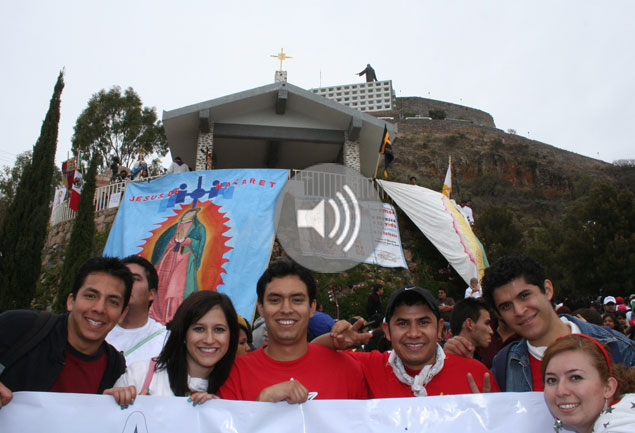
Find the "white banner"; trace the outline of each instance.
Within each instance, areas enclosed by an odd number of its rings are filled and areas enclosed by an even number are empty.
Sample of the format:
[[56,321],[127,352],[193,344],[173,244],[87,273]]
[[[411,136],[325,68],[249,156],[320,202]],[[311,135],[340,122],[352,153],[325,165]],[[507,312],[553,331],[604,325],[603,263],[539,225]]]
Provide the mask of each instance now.
[[112,397],[98,395],[16,392],[12,402],[0,410],[0,430],[4,433],[65,433],[70,432],[111,433],[164,433],[185,432],[190,433],[271,431],[278,433],[290,432],[398,433],[428,432],[461,433],[472,432],[531,433],[552,431],[553,419],[546,407],[542,393],[501,393],[373,400],[315,400],[299,405],[290,405],[285,402],[275,403],[242,402],[214,399],[194,408],[184,397],[139,396],[133,405],[122,411]]
[[55,191],[52,208],[53,212],[64,200],[67,189],[65,186],[58,186]]
[[107,206],[109,209],[119,207],[121,200],[122,192],[120,191],[115,193],[114,193],[110,195],[108,206]]
[[465,217],[446,196],[438,192],[418,186],[380,180],[376,180],[384,190],[406,214],[455,269],[468,285],[472,277],[481,277],[484,271],[489,265],[481,244],[474,234]]
[[[345,256],[356,261],[390,268],[401,267],[408,269],[403,252],[397,218],[395,210],[391,204],[372,201],[361,201],[359,203],[361,217],[360,232],[350,252],[335,251],[327,246],[329,240],[315,230],[303,230],[299,232],[300,244],[301,251],[308,256],[315,255],[331,259],[340,259]],[[310,209],[319,198],[312,197],[305,199],[296,199],[296,209]],[[383,219],[374,220],[372,215],[381,215],[383,212]]]
[[400,267],[408,269],[403,252],[397,217],[395,209],[391,204],[385,203],[374,203],[374,205],[383,207],[383,212],[384,216],[383,220],[370,222],[374,229],[364,236],[371,236],[373,240],[374,250],[364,261],[364,263],[373,264],[391,268]]

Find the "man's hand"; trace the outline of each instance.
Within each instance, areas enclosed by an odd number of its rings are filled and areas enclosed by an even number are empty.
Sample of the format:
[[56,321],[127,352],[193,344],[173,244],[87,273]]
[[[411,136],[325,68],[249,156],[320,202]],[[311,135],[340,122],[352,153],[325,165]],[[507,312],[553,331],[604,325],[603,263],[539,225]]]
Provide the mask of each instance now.
[[355,345],[363,344],[367,344],[373,334],[366,332],[359,333],[359,331],[364,325],[364,319],[359,319],[353,326],[347,320],[341,320],[335,323],[329,334],[324,334],[311,341],[311,343],[321,345],[332,349],[343,350]]
[[472,343],[469,342],[466,338],[459,336],[454,336],[447,341],[443,347],[443,350],[447,353],[464,357],[469,358],[473,358],[473,354],[475,349]]
[[481,391],[478,387],[471,373],[467,373],[467,379],[470,389],[472,393],[490,393],[492,388],[490,374],[485,372],[483,379],[483,390]]
[[306,401],[308,397],[308,390],[298,381],[291,379],[291,380],[273,385],[261,391],[256,401],[272,402],[287,401],[289,404],[302,403]]
[[373,335],[371,333],[365,332],[360,333],[359,331],[364,325],[364,319],[359,319],[352,325],[345,320],[341,320],[336,323],[331,330],[330,334],[335,348],[340,350],[348,348],[355,345],[367,344]]
[[0,384],[0,408],[1,408],[7,405],[12,399],[12,393],[10,389],[5,386],[1,381]]
[[112,395],[117,403],[122,409],[126,409],[128,406],[133,404],[136,397],[137,393],[135,386],[131,385],[126,387],[117,387],[104,390],[103,395]]

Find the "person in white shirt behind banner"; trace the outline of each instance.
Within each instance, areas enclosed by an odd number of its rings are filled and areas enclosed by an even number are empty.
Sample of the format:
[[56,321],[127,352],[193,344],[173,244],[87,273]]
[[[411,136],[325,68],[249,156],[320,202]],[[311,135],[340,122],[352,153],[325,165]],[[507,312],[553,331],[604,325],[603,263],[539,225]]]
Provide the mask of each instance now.
[[132,255],[121,260],[131,272],[133,276],[133,286],[127,313],[121,318],[119,322],[107,336],[106,341],[118,350],[123,352],[128,365],[135,362],[146,360],[158,356],[162,349],[166,338],[166,327],[149,317],[149,310],[152,303],[157,294],[158,282],[157,271],[151,263],[139,255]]

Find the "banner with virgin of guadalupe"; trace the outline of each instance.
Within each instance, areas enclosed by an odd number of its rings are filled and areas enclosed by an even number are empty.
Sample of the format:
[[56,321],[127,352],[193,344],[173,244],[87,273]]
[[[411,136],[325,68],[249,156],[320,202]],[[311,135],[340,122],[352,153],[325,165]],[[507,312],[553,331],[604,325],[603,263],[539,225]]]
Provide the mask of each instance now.
[[250,319],[255,308],[257,280],[267,267],[274,238],[274,212],[276,200],[287,179],[288,170],[260,169],[233,169],[189,172],[169,175],[147,182],[129,183],[104,250],[104,255],[120,257],[137,254],[149,260],[156,268],[159,275],[158,293],[151,307],[150,316],[161,323],[169,322],[179,306],[188,295],[198,290],[214,290],[226,294],[231,298],[238,313]]

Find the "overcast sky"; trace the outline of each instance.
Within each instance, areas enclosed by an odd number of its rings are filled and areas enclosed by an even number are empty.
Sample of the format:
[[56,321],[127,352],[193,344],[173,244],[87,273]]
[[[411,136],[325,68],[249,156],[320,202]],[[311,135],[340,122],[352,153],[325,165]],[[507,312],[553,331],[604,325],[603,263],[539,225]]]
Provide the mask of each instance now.
[[289,82],[304,88],[359,82],[355,74],[371,63],[380,80],[391,79],[397,96],[421,96],[473,107],[490,113],[499,129],[515,129],[518,134],[604,161],[635,157],[632,127],[635,117],[635,25],[635,1],[540,0],[380,1],[323,0],[319,1],[217,1],[111,0],[107,2],[79,1],[0,1],[0,76],[3,89],[0,98],[0,165],[12,165],[18,153],[31,149],[38,137],[59,70],[66,68],[57,156],[58,165],[70,152],[74,123],[93,93],[116,85],[135,88],[145,105],[155,107],[159,113],[271,83],[280,62],[271,57],[281,49],[294,58],[285,62]]

